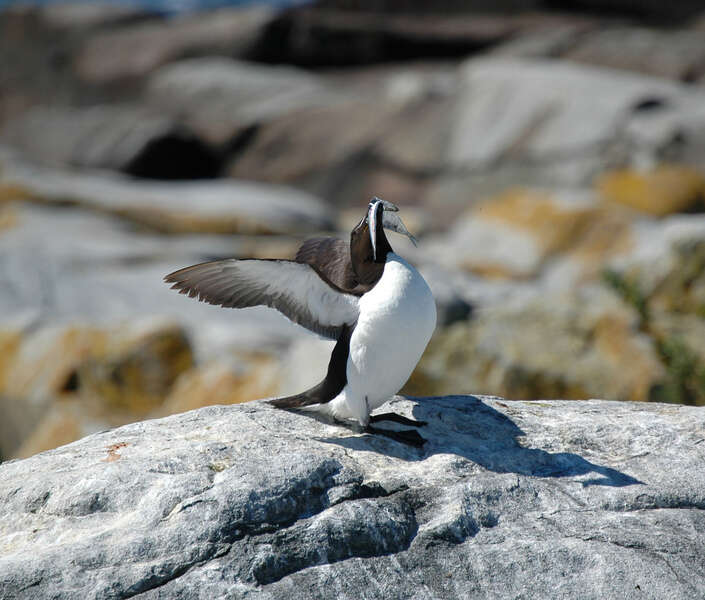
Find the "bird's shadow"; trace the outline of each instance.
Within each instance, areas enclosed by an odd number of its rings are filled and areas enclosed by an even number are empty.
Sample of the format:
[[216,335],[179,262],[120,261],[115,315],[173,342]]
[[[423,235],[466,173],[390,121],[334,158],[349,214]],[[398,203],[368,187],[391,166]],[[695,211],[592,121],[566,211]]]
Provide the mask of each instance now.
[[[409,461],[423,460],[435,454],[453,454],[467,459],[490,471],[501,473],[513,473],[537,477],[575,477],[593,473],[594,477],[579,480],[583,486],[599,485],[618,487],[643,483],[633,477],[616,469],[593,463],[577,454],[568,452],[550,452],[540,449],[523,447],[520,440],[526,433],[511,419],[473,395],[424,398],[413,407],[413,418],[428,423],[419,429],[427,444],[420,448],[411,447],[378,435],[354,435],[343,437],[317,438],[318,440],[356,450],[377,452]],[[396,424],[389,428],[401,429]],[[391,410],[397,401],[392,401]],[[324,421],[324,417],[314,417]]]

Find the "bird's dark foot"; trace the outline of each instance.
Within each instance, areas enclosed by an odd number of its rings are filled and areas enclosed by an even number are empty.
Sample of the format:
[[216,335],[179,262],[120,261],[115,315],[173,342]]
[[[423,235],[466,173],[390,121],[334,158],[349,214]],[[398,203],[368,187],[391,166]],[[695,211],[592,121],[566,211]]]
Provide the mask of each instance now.
[[363,430],[367,433],[382,435],[404,444],[415,447],[420,448],[424,445],[426,441],[417,431],[413,430],[397,431],[373,427],[369,425]]
[[404,416],[394,413],[382,413],[384,414],[372,415],[370,418],[370,423],[385,421],[395,422],[404,425],[410,426],[419,427],[427,425],[427,422],[423,421],[418,421],[404,417]]

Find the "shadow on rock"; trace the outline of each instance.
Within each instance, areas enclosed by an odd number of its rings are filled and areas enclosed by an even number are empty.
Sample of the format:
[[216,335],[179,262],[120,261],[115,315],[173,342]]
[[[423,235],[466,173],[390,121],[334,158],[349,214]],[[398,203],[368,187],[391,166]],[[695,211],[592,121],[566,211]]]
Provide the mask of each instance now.
[[501,473],[513,473],[537,477],[575,477],[594,472],[594,477],[580,481],[583,486],[598,485],[619,487],[643,483],[633,477],[612,468],[595,464],[574,453],[564,452],[552,453],[540,449],[523,447],[518,439],[526,434],[509,417],[486,404],[474,396],[446,396],[433,398],[424,398],[413,409],[414,418],[428,423],[419,430],[427,442],[422,449],[415,449],[379,436],[370,435],[340,438],[320,438],[318,440],[356,450],[374,451],[405,460],[423,460],[435,454],[456,454],[490,471]]

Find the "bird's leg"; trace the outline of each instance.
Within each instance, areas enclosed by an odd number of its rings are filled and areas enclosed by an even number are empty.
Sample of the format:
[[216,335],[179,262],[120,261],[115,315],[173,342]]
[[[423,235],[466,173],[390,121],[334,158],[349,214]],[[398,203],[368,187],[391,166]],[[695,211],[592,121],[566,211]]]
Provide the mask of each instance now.
[[404,417],[404,416],[394,413],[384,413],[382,414],[374,415],[370,416],[370,422],[373,423],[383,421],[395,422],[404,425],[417,427],[421,427],[427,425],[427,422],[423,421],[418,421]]
[[407,445],[419,448],[425,444],[426,440],[415,430],[397,431],[373,427],[369,425],[364,428],[365,433],[378,434]]

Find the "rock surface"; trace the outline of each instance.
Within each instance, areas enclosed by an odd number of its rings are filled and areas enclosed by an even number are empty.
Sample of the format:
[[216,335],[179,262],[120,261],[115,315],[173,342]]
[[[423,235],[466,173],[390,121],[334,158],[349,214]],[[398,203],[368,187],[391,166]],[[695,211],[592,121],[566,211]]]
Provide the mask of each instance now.
[[29,200],[61,206],[68,204],[118,216],[163,232],[182,233],[230,233],[263,234],[309,232],[332,227],[332,214],[323,201],[303,191],[285,187],[245,181],[214,180],[177,183],[169,182],[146,181],[107,172],[78,171],[74,172],[41,168],[8,160],[0,164],[0,200]]
[[162,21],[140,24],[99,33],[89,38],[78,53],[75,60],[77,72],[83,79],[92,83],[114,83],[129,78],[141,78],[163,64],[186,57],[210,54],[228,56],[245,56],[252,52],[258,41],[262,31],[275,12],[270,8],[262,5],[243,8],[229,8],[177,17]]
[[596,401],[514,402],[489,397],[451,396],[392,402],[392,410],[429,421],[423,432],[428,441],[422,451],[302,415],[275,410],[260,402],[230,407],[217,406],[99,433],[55,450],[0,466],[0,595],[6,599],[79,596],[107,598],[321,598],[436,598],[465,597],[696,598],[705,595],[705,483],[701,466],[705,457],[705,411],[695,408]]
[[214,144],[226,144],[240,130],[303,108],[313,106],[324,106],[336,97],[317,76],[295,68],[282,66],[268,66],[234,60],[226,57],[206,57],[179,61],[159,69],[150,79],[147,90],[147,101],[154,109],[182,119],[206,140]]

